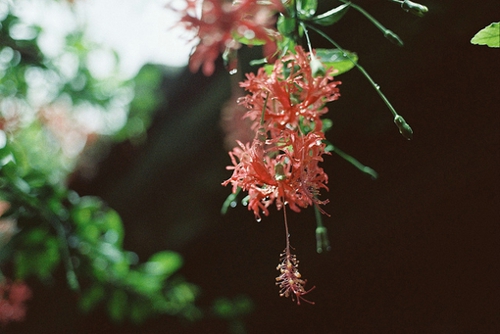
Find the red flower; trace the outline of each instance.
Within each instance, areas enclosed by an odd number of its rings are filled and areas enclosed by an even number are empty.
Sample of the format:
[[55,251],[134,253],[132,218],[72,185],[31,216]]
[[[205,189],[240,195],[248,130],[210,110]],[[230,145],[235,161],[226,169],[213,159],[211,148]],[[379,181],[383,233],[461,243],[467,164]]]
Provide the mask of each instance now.
[[[220,54],[240,48],[240,44],[234,39],[235,35],[244,37],[249,40],[256,39],[267,43],[272,42],[271,33],[268,29],[273,25],[273,10],[282,10],[282,6],[279,0],[270,1],[269,6],[260,5],[257,0],[244,0],[234,3],[224,0],[187,0],[187,8],[181,12],[182,16],[180,23],[189,31],[193,31],[199,39],[199,43],[191,55],[189,65],[192,72],[196,72],[201,67],[205,75],[210,76],[215,70],[215,61]],[[196,9],[201,7],[201,18],[196,17]]]
[[325,138],[321,132],[311,132],[301,137],[297,132],[285,129],[280,136],[263,142],[259,139],[254,139],[252,143],[243,144],[238,142],[239,146],[229,153],[233,165],[226,168],[233,171],[231,178],[225,181],[223,185],[232,184],[234,193],[240,187],[249,194],[248,210],[253,210],[256,218],[260,220],[260,212],[268,216],[268,208],[274,201],[279,211],[284,204],[288,204],[292,210],[299,212],[301,208],[305,208],[313,204],[323,204],[327,202],[319,201],[318,197],[321,188],[328,189],[326,185],[328,178],[323,169],[317,165],[323,160],[325,144],[321,141]]
[[5,324],[11,321],[20,321],[24,319],[26,312],[26,307],[24,303],[27,299],[31,298],[31,292],[27,285],[21,282],[12,283],[5,281],[0,284],[0,323]]
[[[285,128],[298,129],[301,121],[310,126],[317,131],[321,131],[321,124],[320,117],[329,110],[324,106],[328,102],[336,100],[340,96],[338,86],[341,82],[333,81],[333,68],[328,69],[324,76],[314,76],[310,64],[311,60],[308,54],[299,45],[294,53],[290,53],[275,63],[272,71],[269,75],[264,68],[260,68],[256,75],[252,73],[246,75],[247,79],[239,85],[251,93],[238,101],[249,110],[247,116],[253,120],[255,128],[263,125],[266,130],[271,131],[275,129],[280,131]],[[264,109],[264,124],[259,124]]]

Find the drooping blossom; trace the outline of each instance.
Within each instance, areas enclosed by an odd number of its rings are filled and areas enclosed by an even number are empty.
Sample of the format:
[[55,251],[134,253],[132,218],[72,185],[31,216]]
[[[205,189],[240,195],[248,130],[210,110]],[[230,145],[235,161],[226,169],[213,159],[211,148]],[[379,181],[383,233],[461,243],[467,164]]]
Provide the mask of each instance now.
[[226,168],[233,171],[233,175],[222,184],[225,185],[232,184],[234,193],[240,188],[248,192],[249,198],[248,204],[249,210],[253,210],[255,216],[259,221],[261,211],[265,216],[269,214],[268,207],[274,202],[279,210],[284,204],[288,204],[291,209],[297,212],[313,204],[325,204],[318,199],[320,189],[328,189],[326,185],[328,178],[325,171],[317,164],[323,160],[322,156],[325,152],[324,135],[320,132],[311,132],[305,135],[300,135],[295,131],[284,129],[280,136],[263,142],[257,138],[245,145],[241,143],[229,153],[233,165]]
[[12,283],[7,280],[2,281],[4,282],[0,282],[0,323],[5,324],[12,321],[21,321],[25,318],[26,310],[25,301],[31,298],[31,292],[27,285],[22,282],[16,282]]
[[246,74],[246,80],[239,85],[249,93],[237,101],[248,110],[244,117],[252,122],[251,128],[255,133],[254,140],[245,143],[237,141],[238,146],[229,152],[232,164],[226,168],[233,171],[231,177],[221,184],[226,185],[232,184],[233,194],[241,190],[248,192],[248,208],[253,211],[258,222],[261,218],[261,214],[268,215],[270,205],[275,204],[278,210],[282,209],[284,216],[286,240],[286,247],[282,254],[277,269],[280,273],[275,282],[280,290],[280,296],[290,297],[299,304],[303,301],[314,304],[303,297],[313,289],[305,290],[306,280],[301,278],[298,268],[298,261],[295,255],[291,253],[286,212],[287,207],[297,212],[304,208],[314,205],[320,212],[325,213],[319,206],[328,202],[319,199],[321,189],[327,189],[328,176],[318,164],[323,161],[323,155],[327,154],[321,117],[328,111],[325,103],[336,100],[339,96],[338,83],[333,80],[334,69],[330,68],[318,72],[318,68],[324,69],[322,64],[314,54],[307,53],[300,47],[296,47],[294,52],[290,52],[275,62],[271,69],[263,67],[258,70],[257,74]]
[[[250,110],[246,116],[253,120],[255,128],[262,126],[268,131],[281,130],[285,128],[298,129],[301,121],[305,124],[313,127],[313,130],[320,131],[321,127],[320,117],[328,111],[325,104],[339,98],[339,81],[333,81],[334,68],[329,67],[324,75],[314,75],[311,65],[311,59],[310,54],[305,52],[299,45],[294,53],[290,53],[275,62],[271,73],[266,72],[264,67],[260,68],[256,75],[252,73],[246,75],[246,80],[239,84],[250,93],[238,101]],[[264,111],[264,124],[259,123]]]
[[[189,67],[192,72],[196,72],[201,67],[204,74],[209,77],[215,71],[215,62],[219,55],[226,53],[235,61],[235,50],[239,49],[241,45],[234,37],[239,36],[249,41],[254,39],[264,43],[264,48],[272,49],[274,32],[272,28],[274,21],[273,15],[277,11],[282,10],[282,3],[278,0],[265,1],[249,0],[243,0],[235,2],[224,0],[187,0],[187,7],[180,12],[181,16],[180,23],[186,30],[194,33],[199,40],[199,44],[195,48],[190,56]],[[201,16],[197,15],[197,8],[201,8]]]

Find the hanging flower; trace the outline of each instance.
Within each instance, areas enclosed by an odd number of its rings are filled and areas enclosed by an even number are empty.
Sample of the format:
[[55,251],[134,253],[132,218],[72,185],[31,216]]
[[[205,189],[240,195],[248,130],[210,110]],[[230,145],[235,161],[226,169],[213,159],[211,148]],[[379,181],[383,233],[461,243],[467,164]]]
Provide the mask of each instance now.
[[[246,75],[246,80],[239,85],[251,93],[240,99],[239,103],[245,106],[250,111],[246,114],[254,123],[254,129],[262,125],[267,131],[281,130],[285,128],[298,129],[301,121],[305,124],[310,126],[317,131],[321,131],[321,124],[320,117],[328,111],[325,105],[328,102],[336,100],[340,96],[338,86],[340,81],[333,81],[334,68],[329,68],[324,74],[312,73],[310,54],[306,52],[299,46],[295,48],[296,53],[290,53],[275,62],[271,73],[266,72],[264,67],[260,68],[256,75],[252,73]],[[264,124],[259,123],[264,109]]]
[[268,207],[274,202],[279,210],[284,204],[288,204],[292,210],[299,212],[301,208],[305,208],[313,204],[326,204],[318,199],[321,188],[328,189],[326,185],[328,178],[324,170],[317,164],[323,161],[322,155],[326,153],[323,141],[324,137],[321,132],[311,132],[302,136],[293,130],[284,129],[280,136],[263,142],[259,139],[254,139],[251,144],[238,142],[239,146],[229,152],[233,166],[228,166],[227,170],[233,170],[233,175],[222,184],[225,185],[232,184],[234,193],[240,188],[248,192],[249,198],[248,206],[259,221],[261,212],[267,216],[269,214]]
[[[220,54],[226,53],[235,56],[233,51],[240,48],[241,44],[236,39],[241,38],[251,44],[253,40],[266,45],[273,44],[273,33],[270,29],[274,23],[273,15],[275,11],[282,10],[281,2],[277,0],[269,1],[263,5],[261,1],[253,0],[244,0],[232,3],[226,0],[187,0],[187,7],[181,12],[180,24],[184,26],[186,30],[195,33],[200,42],[195,48],[190,57],[189,66],[191,71],[195,72],[201,67],[204,74],[208,76],[214,73],[215,67],[215,61]],[[197,8],[201,8],[201,16],[197,15]]]

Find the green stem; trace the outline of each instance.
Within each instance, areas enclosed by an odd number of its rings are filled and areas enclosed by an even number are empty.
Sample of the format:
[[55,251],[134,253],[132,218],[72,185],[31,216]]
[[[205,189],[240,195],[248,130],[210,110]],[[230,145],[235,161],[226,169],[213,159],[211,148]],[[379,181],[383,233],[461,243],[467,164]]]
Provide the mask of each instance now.
[[366,166],[361,163],[355,158],[332,145],[330,144],[328,145],[332,147],[332,151],[334,152],[344,159],[350,163],[355,167],[364,173],[369,174],[372,178],[373,179],[377,179],[378,177],[378,173],[370,167]]
[[328,238],[326,226],[325,228],[322,221],[322,215],[317,205],[314,206],[315,211],[315,215],[317,226],[315,233],[316,235],[316,240],[317,252],[321,254],[324,250],[328,251],[331,249],[330,244]]
[[387,38],[392,42],[400,46],[403,46],[403,42],[395,33],[388,29],[384,26],[376,19],[370,14],[361,7],[349,1],[343,0],[339,0],[342,2],[349,5],[351,7],[358,11],[374,24],[384,35]]
[[308,24],[307,27],[308,27],[320,35],[333,45],[339,49],[354,65],[365,77],[376,91],[394,116],[394,122],[398,128],[400,133],[408,140],[412,139],[413,135],[413,131],[410,126],[406,122],[403,117],[398,114],[395,109],[387,98],[380,89],[380,87],[371,77],[362,66],[347,53],[343,48],[327,35],[325,33],[311,25]]
[[78,281],[71,258],[67,241],[66,233],[62,224],[58,217],[53,216],[48,219],[56,231],[60,242],[61,247],[60,247],[63,257],[63,261],[65,266],[67,282],[71,289],[78,291],[80,290],[79,282]]
[[387,106],[395,118],[398,114],[395,109],[390,102],[382,92],[379,85],[374,81],[364,68],[347,53],[343,48],[327,35],[325,33],[311,25],[306,25],[311,29],[320,35],[337,48],[352,62],[355,66],[365,77],[376,91]]
[[311,55],[312,58],[313,56],[312,45],[310,40],[307,28],[305,24],[301,20],[300,24],[304,31],[304,35],[305,34],[308,47],[309,51]]

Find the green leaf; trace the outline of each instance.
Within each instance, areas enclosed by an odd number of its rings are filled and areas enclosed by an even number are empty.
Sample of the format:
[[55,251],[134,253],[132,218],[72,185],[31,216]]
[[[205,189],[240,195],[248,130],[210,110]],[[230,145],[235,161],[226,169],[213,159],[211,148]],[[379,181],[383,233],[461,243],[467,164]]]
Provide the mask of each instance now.
[[332,120],[328,119],[322,119],[322,132],[324,133],[328,131],[328,130],[332,128],[333,124]]
[[106,213],[104,214],[102,224],[103,222],[103,229],[106,231],[104,236],[107,242],[111,243],[117,246],[121,246],[123,241],[124,233],[124,229],[121,218],[117,212],[111,209],[107,209]]
[[277,28],[280,33],[285,36],[288,36],[294,33],[296,28],[296,19],[280,15],[277,21]]
[[153,255],[144,265],[145,272],[151,275],[161,276],[165,278],[171,275],[182,267],[183,262],[182,258],[178,253],[170,251],[162,251]]
[[93,219],[93,213],[98,211],[102,205],[102,201],[96,197],[87,196],[81,198],[79,204],[75,205],[72,211],[72,218],[75,223],[79,226],[84,226],[92,223]]
[[222,318],[231,318],[235,316],[236,312],[231,301],[227,298],[222,297],[215,300],[213,305],[212,308],[213,312],[218,316]]
[[235,40],[241,43],[246,45],[257,46],[266,44],[266,42],[268,41],[255,38],[255,34],[252,30],[248,29],[242,34],[235,32],[232,35]]
[[500,48],[500,22],[494,22],[482,29],[472,38],[470,42],[477,45],[486,45],[493,48]]
[[357,54],[352,52],[346,51],[344,52],[340,50],[336,49],[316,49],[316,55],[321,61],[325,66],[328,69],[332,67],[338,71],[333,75],[339,75],[346,72],[350,70],[354,67],[358,60]]
[[318,6],[317,0],[297,0],[297,2],[298,14],[301,19],[307,19],[313,16],[315,13],[317,9],[317,4]]
[[124,235],[124,229],[121,218],[117,212],[109,208],[105,207],[104,203],[99,198],[90,196],[86,197],[82,197],[77,205],[74,206],[71,214],[72,218],[78,227],[78,233],[86,238],[87,241],[95,243],[102,233],[104,241],[118,247],[121,247]]
[[57,238],[49,234],[45,229],[39,228],[35,228],[24,232],[24,231],[18,234],[20,244],[14,259],[16,270],[16,278],[24,279],[31,275],[35,275],[42,279],[50,278],[52,272],[58,264],[60,260],[59,246]]
[[138,271],[131,271],[126,277],[126,283],[133,287],[133,291],[134,290],[142,294],[149,295],[154,295],[158,293],[162,287],[163,282],[162,277],[152,275]]
[[105,294],[105,290],[103,286],[99,284],[94,284],[91,288],[86,290],[82,295],[81,299],[79,301],[79,305],[81,309],[85,312],[88,312],[96,306],[103,298]]
[[125,291],[121,290],[115,290],[108,302],[108,309],[111,319],[118,322],[123,320],[127,310],[127,295]]
[[345,14],[349,8],[349,4],[347,3],[336,7],[329,11],[314,17],[310,20],[315,24],[326,26],[331,25],[335,23],[341,19]]
[[130,317],[133,323],[136,325],[142,323],[148,316],[150,312],[151,314],[150,305],[141,301],[135,301],[131,306],[130,313]]

